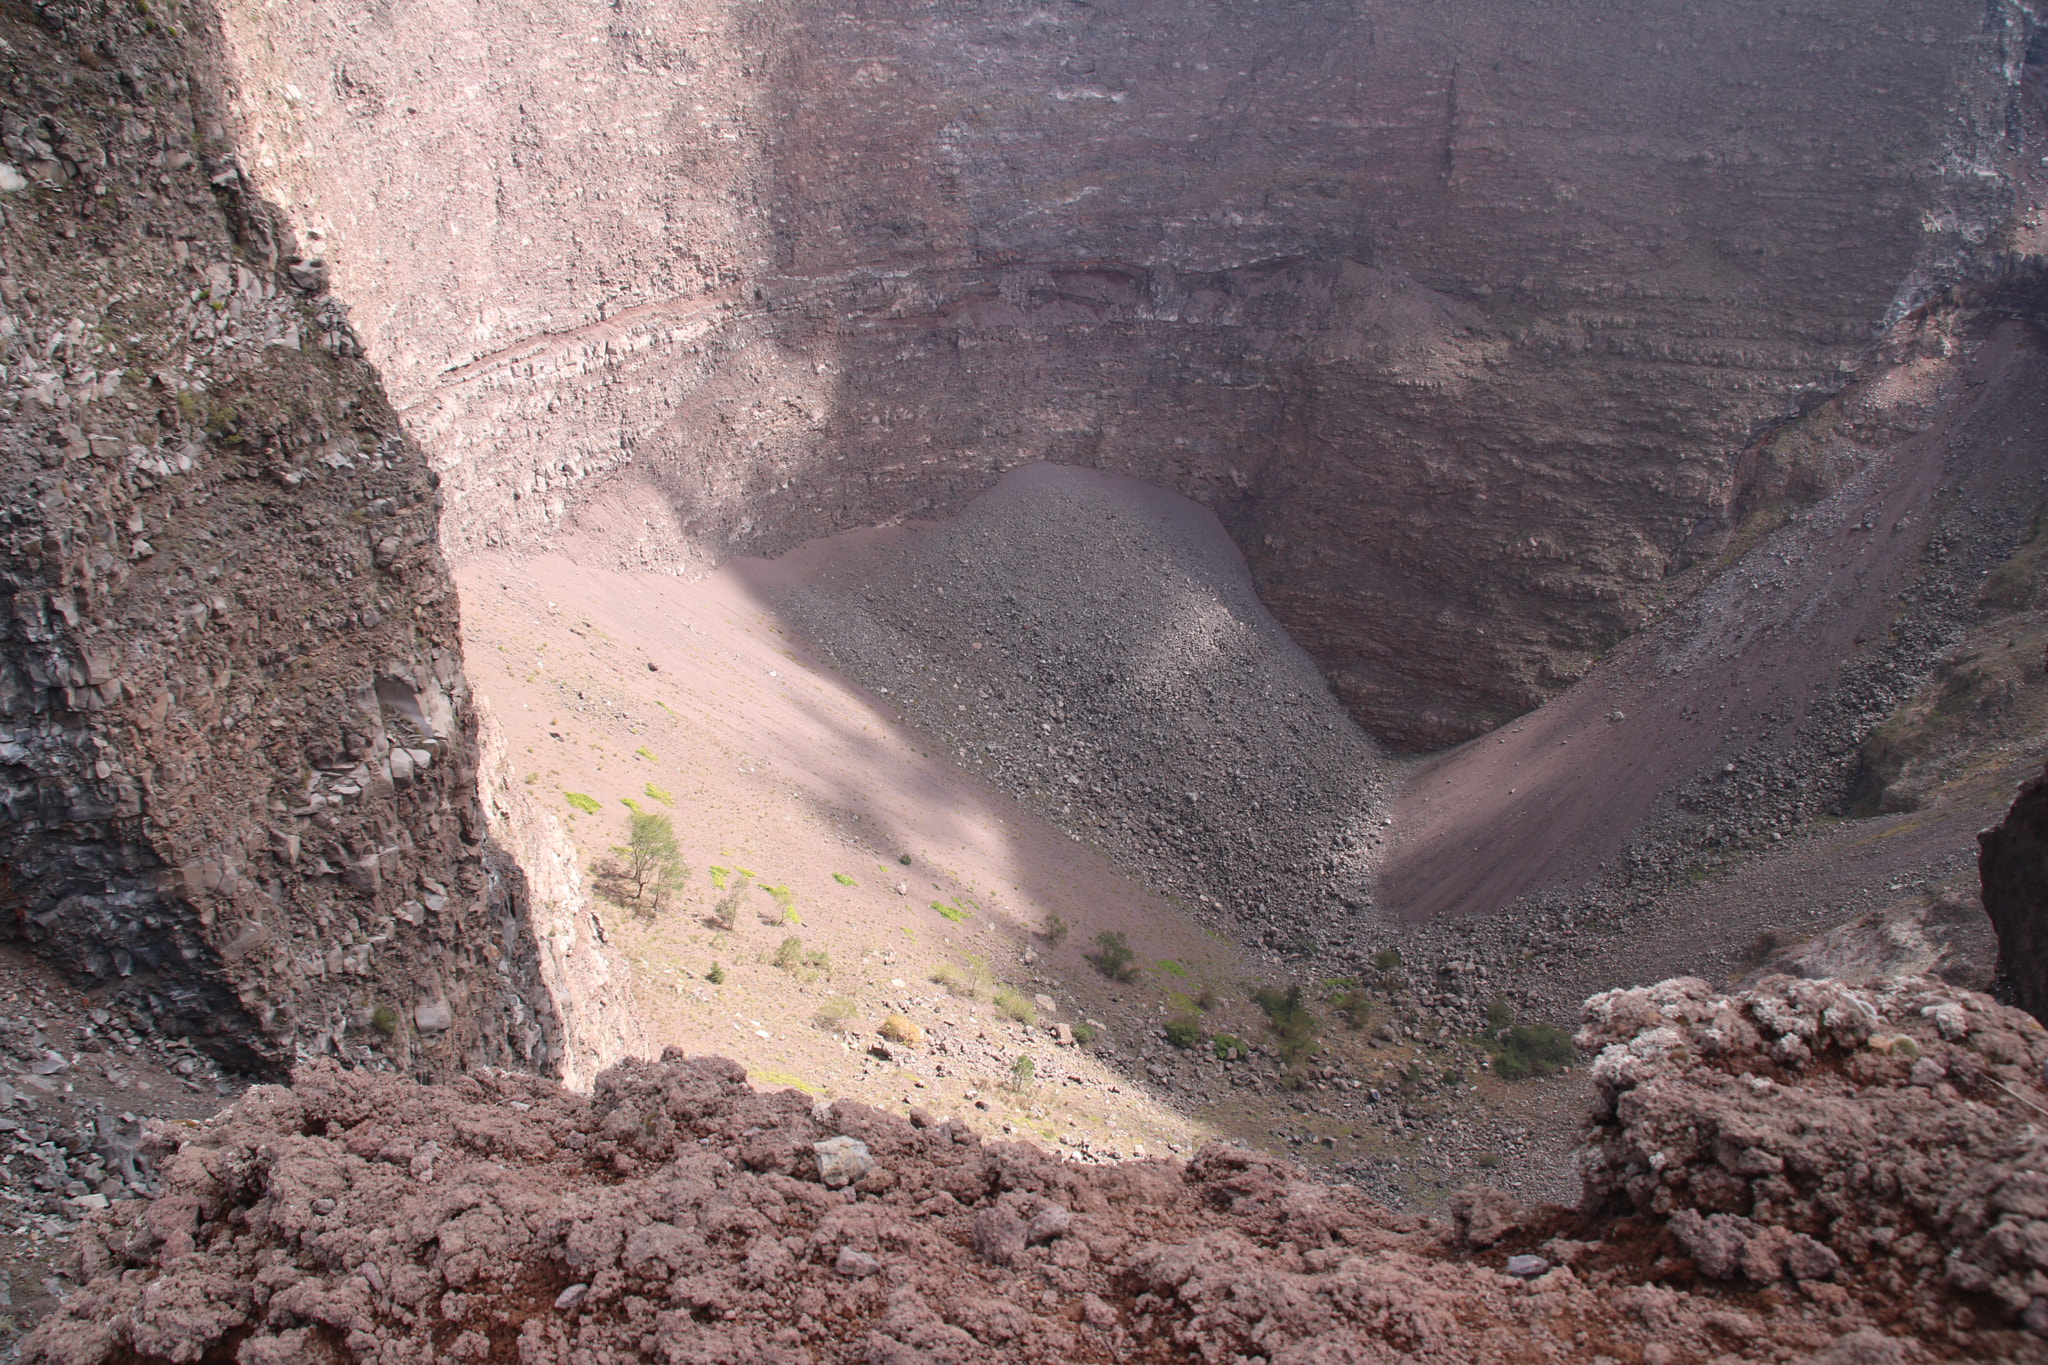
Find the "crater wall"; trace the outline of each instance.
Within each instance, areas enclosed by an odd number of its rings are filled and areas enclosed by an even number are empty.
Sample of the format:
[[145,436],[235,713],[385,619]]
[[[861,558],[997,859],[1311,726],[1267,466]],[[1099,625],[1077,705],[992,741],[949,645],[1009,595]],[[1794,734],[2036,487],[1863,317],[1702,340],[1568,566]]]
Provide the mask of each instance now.
[[480,8],[424,0],[351,9],[229,3],[222,15],[238,83],[230,98],[250,172],[326,256],[370,355],[444,480],[448,551],[574,545],[616,564],[682,572],[908,513],[951,509],[1015,465],[1042,459],[1131,473],[1211,505],[1246,553],[1262,596],[1374,733],[1416,747],[1461,739],[1540,702],[1656,609],[1670,573],[1715,551],[1756,476],[1744,451],[1778,419],[1839,386],[1878,325],[1932,293],[1961,256],[1989,252],[2010,192],[2000,157],[2033,19],[2019,3],[1512,5],[1480,0],[1417,7],[1317,0],[1283,7],[1134,0],[1083,7],[674,3]]

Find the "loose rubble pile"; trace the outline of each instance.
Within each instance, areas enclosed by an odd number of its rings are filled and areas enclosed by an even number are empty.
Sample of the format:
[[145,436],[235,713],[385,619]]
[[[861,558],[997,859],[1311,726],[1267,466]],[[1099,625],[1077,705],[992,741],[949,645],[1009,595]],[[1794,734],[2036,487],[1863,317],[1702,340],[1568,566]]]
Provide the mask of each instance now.
[[951,521],[866,547],[848,546],[785,602],[786,610],[850,674],[871,685],[993,783],[1035,805],[1056,825],[1107,848],[1154,887],[1227,913],[1234,929],[1271,944],[1309,947],[1370,901],[1369,879],[1385,829],[1380,808],[1393,782],[1380,751],[1339,705],[1314,664],[1259,601],[1241,556],[1211,513],[1125,476],[1040,464],[1016,471]]
[[1804,1360],[1819,1365],[1938,1359],[2048,1360],[2038,1247],[2048,1226],[2038,1171],[2047,1035],[2021,1014],[1921,978],[1873,994],[1780,979],[1735,998],[1685,979],[1590,1001],[1584,1042],[1599,1047],[1603,1108],[1591,1125],[1583,1210],[1533,1208],[1476,1186],[1456,1199],[1450,1226],[1393,1214],[1352,1186],[1313,1185],[1274,1157],[1214,1143],[1190,1160],[1079,1166],[1021,1144],[986,1141],[956,1121],[752,1091],[732,1062],[675,1055],[613,1067],[586,1098],[539,1079],[488,1071],[437,1088],[318,1063],[191,1131],[153,1130],[163,1191],[98,1214],[77,1245],[85,1287],[24,1343],[31,1362],[305,1360],[1030,1361],[1106,1359],[1314,1362],[1526,1360],[1548,1355],[1619,1362]]

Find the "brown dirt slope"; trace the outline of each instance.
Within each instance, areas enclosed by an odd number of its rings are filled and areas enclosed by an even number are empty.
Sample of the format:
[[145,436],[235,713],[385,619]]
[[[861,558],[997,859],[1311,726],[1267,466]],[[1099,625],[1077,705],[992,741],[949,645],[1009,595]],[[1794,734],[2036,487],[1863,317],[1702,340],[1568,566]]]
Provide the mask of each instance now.
[[93,1279],[25,1343],[26,1360],[81,1365],[112,1361],[467,1361],[872,1362],[1264,1360],[1276,1365],[1407,1360],[1511,1362],[1566,1352],[1607,1362],[2048,1360],[2039,1109],[2048,1034],[2022,1014],[1922,978],[1870,993],[1780,978],[1734,998],[1687,979],[1590,1001],[1583,1042],[1601,1050],[1583,1210],[1531,1209],[1484,1190],[1457,1199],[1449,1226],[1392,1214],[1351,1187],[1317,1185],[1268,1155],[1214,1143],[1191,1160],[1080,1167],[946,1123],[748,1089],[739,1067],[715,1058],[623,1062],[584,1097],[537,1078],[485,1072],[438,1088],[316,1064],[288,1088],[260,1087],[169,1155],[159,1198],[108,1211],[79,1239],[80,1270]]

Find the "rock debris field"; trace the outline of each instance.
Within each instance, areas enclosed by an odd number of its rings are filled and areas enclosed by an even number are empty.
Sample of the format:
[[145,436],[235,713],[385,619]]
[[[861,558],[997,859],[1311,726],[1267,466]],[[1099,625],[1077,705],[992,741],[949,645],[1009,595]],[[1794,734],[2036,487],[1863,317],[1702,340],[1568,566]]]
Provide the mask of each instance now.
[[1194,503],[1124,476],[1044,463],[1017,470],[947,523],[894,528],[810,545],[756,572],[764,592],[844,670],[889,698],[910,719],[999,786],[1027,800],[1076,837],[1101,845],[1157,889],[1228,913],[1235,926],[1272,946],[1343,933],[1345,913],[1367,909],[1391,766],[1330,692],[1318,668],[1258,601],[1241,556],[1213,515]]
[[2028,1016],[1923,977],[1864,991],[1779,977],[1737,996],[1686,978],[1589,1001],[1579,1042],[1598,1056],[1581,1207],[1533,1207],[1479,1186],[1458,1195],[1447,1223],[1393,1213],[1352,1186],[1315,1184],[1276,1157],[1213,1143],[1190,1159],[1082,1166],[929,1117],[751,1089],[734,1063],[674,1053],[606,1070],[588,1097],[535,1077],[486,1071],[437,1087],[316,1063],[186,1133],[155,1127],[162,1193],[95,1214],[76,1241],[77,1272],[90,1282],[23,1343],[30,1362],[234,1359],[249,1365],[322,1360],[902,1362],[1036,1361],[1505,1362],[1555,1356],[1606,1362],[2048,1360],[2048,1189],[2041,1174],[2048,1035]]

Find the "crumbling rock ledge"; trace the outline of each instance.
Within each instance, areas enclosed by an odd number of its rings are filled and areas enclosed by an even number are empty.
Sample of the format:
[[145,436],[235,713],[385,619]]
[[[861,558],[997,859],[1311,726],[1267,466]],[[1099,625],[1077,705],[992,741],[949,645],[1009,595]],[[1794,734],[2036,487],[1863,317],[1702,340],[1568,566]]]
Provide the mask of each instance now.
[[1588,1361],[2048,1359],[2039,1330],[2048,1223],[2037,1114],[2048,1035],[2021,1013],[1922,978],[1869,992],[1779,978],[1735,997],[1686,979],[1590,1001],[1583,1041],[1598,1048],[1602,1109],[1590,1121],[1584,1209],[1529,1209],[1490,1189],[1463,1193],[1450,1226],[1395,1214],[1351,1187],[1315,1185],[1272,1156],[1214,1143],[1190,1160],[1078,1167],[1023,1144],[986,1142],[959,1123],[751,1090],[733,1062],[676,1055],[610,1067],[586,1097],[539,1077],[487,1071],[436,1087],[318,1062],[287,1088],[262,1086],[205,1126],[153,1135],[166,1154],[161,1196],[111,1208],[81,1233],[76,1251],[87,1285],[23,1344],[27,1361],[421,1361],[916,1362],[1134,1360],[1317,1362],[1525,1360],[1563,1348]]

